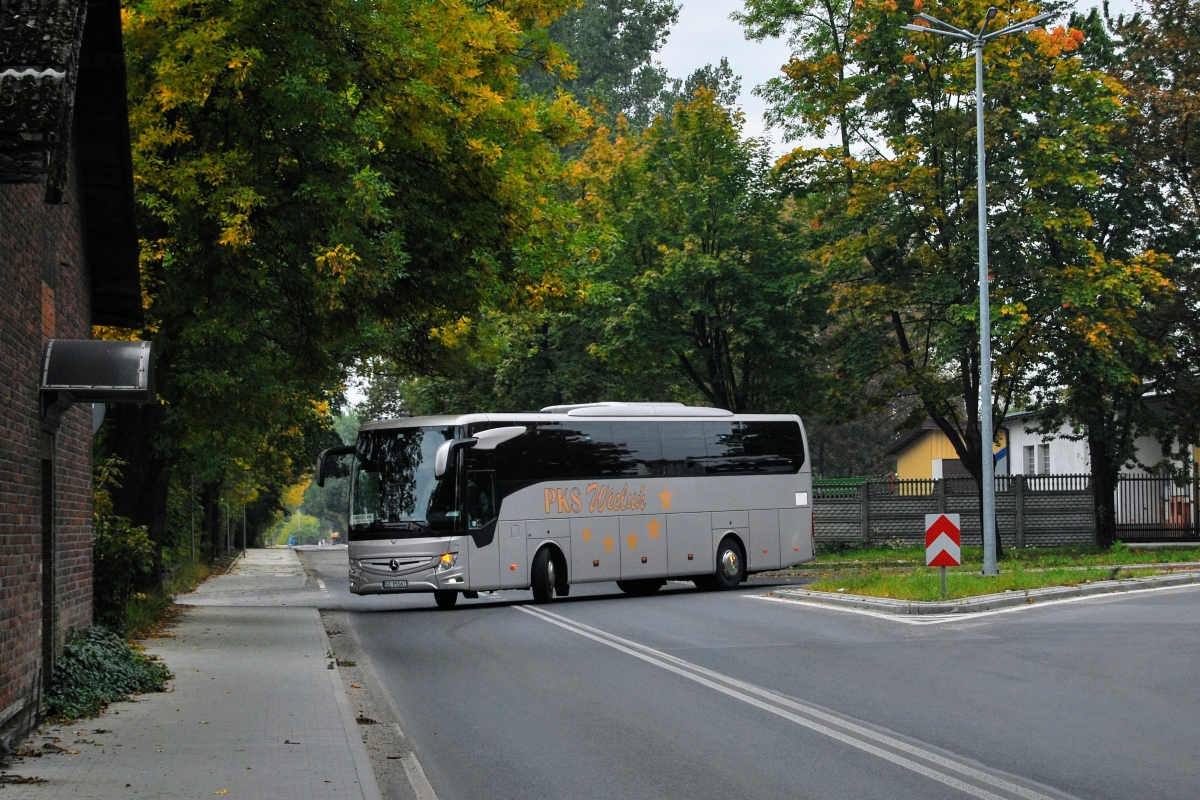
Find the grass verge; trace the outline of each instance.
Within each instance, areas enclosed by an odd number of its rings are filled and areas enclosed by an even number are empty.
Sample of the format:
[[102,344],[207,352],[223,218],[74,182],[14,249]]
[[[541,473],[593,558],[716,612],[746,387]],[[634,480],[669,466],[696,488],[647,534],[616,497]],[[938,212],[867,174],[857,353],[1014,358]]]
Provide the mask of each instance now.
[[211,565],[201,562],[186,561],[182,563],[171,580],[165,583],[159,592],[135,594],[125,607],[126,637],[132,639],[146,638],[155,635],[172,617],[174,596],[192,591],[207,578],[225,569],[226,565]]
[[[947,599],[957,599],[1007,591],[1019,591],[1057,586],[1074,586],[1099,581],[1156,574],[1156,569],[1099,568],[1083,569],[1045,569],[1033,572],[1021,570],[1003,571],[997,577],[984,577],[974,569],[947,569]],[[856,575],[844,575],[823,578],[804,586],[805,589],[914,601],[936,601],[941,599],[940,569],[922,567],[914,571],[898,573],[894,572],[866,571]]]
[[[999,566],[1001,570],[1048,569],[1059,567],[1120,566],[1135,564],[1165,564],[1189,562],[1200,562],[1200,547],[1184,550],[1134,550],[1119,543],[1107,550],[1088,545],[1045,548],[1006,548]],[[812,570],[924,567],[925,549],[918,547],[880,548],[849,549],[818,554],[814,560],[797,569]],[[963,564],[982,564],[982,549],[963,547],[962,552]]]

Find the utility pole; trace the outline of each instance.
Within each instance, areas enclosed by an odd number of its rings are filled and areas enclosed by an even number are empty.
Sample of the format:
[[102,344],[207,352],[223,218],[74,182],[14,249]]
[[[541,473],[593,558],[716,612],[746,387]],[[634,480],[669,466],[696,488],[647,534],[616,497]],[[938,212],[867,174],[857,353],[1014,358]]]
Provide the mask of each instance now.
[[913,24],[902,26],[906,30],[919,33],[934,33],[973,44],[975,53],[976,91],[978,230],[978,251],[980,314],[980,389],[982,500],[981,518],[984,555],[983,574],[990,576],[998,575],[996,539],[994,458],[991,451],[994,434],[992,409],[993,401],[990,336],[990,278],[988,264],[986,165],[984,122],[984,44],[1005,35],[1029,32],[1054,15],[1049,13],[1040,14],[1025,22],[1017,23],[987,34],[987,27],[998,13],[996,7],[990,7],[977,35],[946,23],[928,14],[919,13],[915,16],[928,24],[922,25]]
[[192,563],[194,564],[196,560],[195,555],[195,519],[194,496],[194,473],[191,473],[189,479],[189,502],[190,516],[191,538],[190,546]]

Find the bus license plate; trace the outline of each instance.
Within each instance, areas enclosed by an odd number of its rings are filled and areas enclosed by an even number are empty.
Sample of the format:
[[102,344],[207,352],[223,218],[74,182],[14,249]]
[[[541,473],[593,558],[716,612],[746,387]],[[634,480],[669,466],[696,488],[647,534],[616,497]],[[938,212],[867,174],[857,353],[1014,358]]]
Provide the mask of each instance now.
[[407,588],[407,580],[385,580],[381,583],[384,589],[400,589]]

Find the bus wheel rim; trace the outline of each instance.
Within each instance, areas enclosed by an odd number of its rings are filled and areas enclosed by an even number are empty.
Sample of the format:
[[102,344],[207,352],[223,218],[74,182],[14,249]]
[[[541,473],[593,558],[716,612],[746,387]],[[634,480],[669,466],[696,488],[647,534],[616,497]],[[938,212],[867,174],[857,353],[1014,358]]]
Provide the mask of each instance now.
[[739,573],[739,568],[737,554],[731,549],[725,551],[722,556],[722,568],[725,575],[730,578],[736,577]]

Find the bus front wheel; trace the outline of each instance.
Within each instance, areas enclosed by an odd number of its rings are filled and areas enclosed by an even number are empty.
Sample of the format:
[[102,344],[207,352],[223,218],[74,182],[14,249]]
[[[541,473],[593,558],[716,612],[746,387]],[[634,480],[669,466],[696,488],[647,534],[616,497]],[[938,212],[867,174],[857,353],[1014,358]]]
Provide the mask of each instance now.
[[542,548],[536,555],[533,562],[531,572],[531,585],[535,603],[542,604],[550,602],[559,579],[556,575],[556,567],[551,548],[547,546]]
[[437,607],[442,609],[446,609],[454,607],[458,598],[458,592],[453,590],[434,590],[434,597]]
[[746,568],[744,555],[738,542],[733,537],[727,537],[721,543],[718,549],[716,561],[716,570],[712,578],[712,587],[719,590],[732,590],[737,588],[746,576]]

